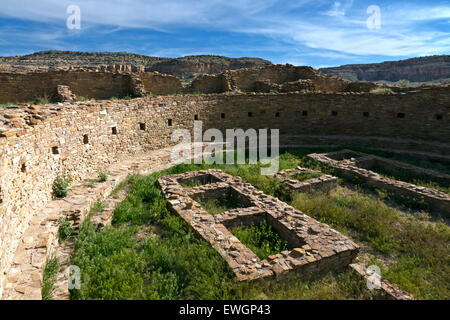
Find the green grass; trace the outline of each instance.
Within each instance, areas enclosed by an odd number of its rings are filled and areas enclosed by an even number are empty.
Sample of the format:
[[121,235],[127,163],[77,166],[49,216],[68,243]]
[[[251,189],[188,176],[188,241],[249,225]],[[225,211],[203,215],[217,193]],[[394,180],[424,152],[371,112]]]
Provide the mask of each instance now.
[[12,103],[8,102],[4,104],[0,104],[0,108],[7,108],[12,105],[14,105]]
[[329,225],[343,233],[349,235],[358,242],[362,242],[368,245],[376,256],[391,259],[394,263],[381,274],[386,278],[419,298],[428,299],[448,298],[449,283],[450,277],[449,269],[448,244],[450,240],[450,229],[444,222],[423,222],[413,216],[404,214],[396,209],[390,207],[373,195],[367,195],[344,187],[340,187],[327,195],[320,193],[315,193],[311,195],[297,194],[294,198],[292,205],[314,218]]
[[58,259],[55,257],[49,257],[45,265],[44,264],[43,277],[41,291],[42,300],[52,300],[53,296],[54,289],[54,285],[56,281],[56,277],[60,267]]
[[[374,194],[368,194],[362,189],[351,190],[343,185],[327,195],[317,192],[310,195],[295,194],[285,189],[276,179],[260,175],[260,165],[179,165],[146,177],[132,176],[117,189],[130,185],[128,197],[115,209],[111,226],[98,230],[86,219],[76,240],[72,264],[81,267],[82,285],[81,290],[72,290],[71,299],[371,299],[373,294],[365,288],[365,283],[348,271],[337,275],[313,276],[300,280],[239,283],[221,256],[203,239],[195,236],[191,228],[175,213],[170,210],[156,181],[160,176],[216,167],[242,178],[267,194],[278,196],[309,215],[351,237],[358,243],[363,244],[372,262],[382,266],[382,276],[421,299],[449,299],[449,269],[448,244],[450,240],[450,228],[443,222],[422,221],[408,212],[393,208]],[[337,148],[305,149],[288,149],[280,155],[280,170],[300,166],[333,174],[333,170],[319,163],[305,160],[305,155],[312,152],[333,151]],[[241,237],[250,247],[253,240],[252,232],[244,230],[250,242]]]
[[[200,166],[180,165],[163,172],[156,173],[146,177],[138,177],[134,176],[131,189],[127,197],[114,212],[113,225],[99,231],[86,219],[75,242],[75,253],[71,262],[81,268],[82,285],[80,290],[71,290],[71,299],[227,299],[284,298],[287,292],[291,298],[346,298],[371,296],[366,290],[360,286],[361,282],[348,274],[340,275],[336,278],[332,275],[322,278],[292,282],[281,285],[275,280],[262,285],[257,283],[243,284],[238,282],[226,263],[214,249],[204,240],[194,236],[192,229],[176,214],[170,211],[157,184],[157,178],[163,175],[177,173],[209,167],[205,165]],[[140,237],[140,232],[150,229],[152,231]],[[311,292],[310,287],[318,289]]]
[[181,183],[181,186],[184,188],[192,188],[202,186],[203,184],[202,182],[198,180],[193,179],[191,180],[186,183]]
[[202,200],[198,198],[194,200],[199,203],[206,211],[212,215],[217,215],[229,210],[237,208],[241,207],[240,206],[238,202],[235,198],[228,194],[223,194],[223,195],[219,197],[216,199],[211,199],[202,201]]
[[241,243],[248,247],[251,250],[262,260],[267,259],[271,255],[277,254],[282,251],[291,249],[286,241],[282,239],[278,233],[274,229],[265,219],[258,224],[253,224],[249,226],[242,226],[231,228],[230,232],[239,239]]

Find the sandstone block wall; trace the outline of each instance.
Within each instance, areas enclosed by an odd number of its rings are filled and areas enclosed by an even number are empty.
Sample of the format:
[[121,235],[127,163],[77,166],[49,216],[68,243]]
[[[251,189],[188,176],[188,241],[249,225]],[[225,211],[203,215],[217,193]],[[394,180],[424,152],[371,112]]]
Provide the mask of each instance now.
[[0,73],[0,103],[33,101],[46,95],[50,97],[56,97],[58,85],[67,85],[75,95],[98,99],[114,97],[123,97],[132,93],[130,74],[109,73],[78,71],[50,71],[52,72],[14,73]]
[[144,86],[145,90],[149,93],[156,95],[164,95],[181,92],[183,89],[180,81],[177,77],[169,75],[165,75],[155,72],[153,73],[140,73],[136,75],[141,79]]

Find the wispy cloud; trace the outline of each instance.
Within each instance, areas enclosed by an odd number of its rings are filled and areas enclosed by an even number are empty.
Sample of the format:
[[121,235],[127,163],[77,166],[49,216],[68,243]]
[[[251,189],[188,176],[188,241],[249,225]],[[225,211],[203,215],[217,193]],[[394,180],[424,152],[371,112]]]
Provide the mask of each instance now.
[[[261,37],[270,40],[270,47],[260,40],[260,51],[279,51],[277,59],[285,61],[307,62],[306,56],[312,56],[315,52],[318,57],[334,59],[349,59],[356,56],[402,57],[433,54],[450,53],[450,6],[445,2],[415,1],[411,3],[384,0],[370,1],[340,0],[336,1],[316,0],[283,1],[279,0],[237,0],[170,0],[164,1],[148,0],[111,0],[107,1],[93,0],[16,0],[0,2],[0,18],[35,23],[38,29],[29,31],[18,23],[5,31],[6,26],[0,29],[0,46],[13,45],[15,38],[30,44],[38,42],[52,48],[71,48],[80,44],[74,44],[74,38],[96,38],[109,47],[121,47],[142,48],[155,54],[175,54],[187,52],[207,53],[213,43],[227,52],[225,47],[242,49],[240,51],[258,52],[257,46],[243,41],[241,37]],[[65,27],[67,5],[80,5],[83,28],[77,33],[68,31]],[[366,27],[367,7],[372,4],[379,5],[381,12],[381,29],[371,31]],[[160,44],[153,48],[138,42],[149,41],[153,32],[166,33],[173,43]],[[132,38],[125,44],[118,41],[113,45],[111,39],[129,30]],[[225,43],[213,40],[221,33],[228,33]],[[189,41],[185,33],[187,29],[192,30],[193,47],[189,47]],[[208,37],[209,45],[200,45],[199,37]],[[143,30],[143,34],[132,30]]]

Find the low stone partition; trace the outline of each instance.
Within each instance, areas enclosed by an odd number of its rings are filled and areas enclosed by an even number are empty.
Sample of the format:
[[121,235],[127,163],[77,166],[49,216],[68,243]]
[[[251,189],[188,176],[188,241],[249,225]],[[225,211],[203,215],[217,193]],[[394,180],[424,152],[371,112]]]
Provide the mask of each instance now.
[[[388,281],[384,279],[380,279],[379,288],[379,292],[376,297],[380,299],[393,300],[414,300],[414,296],[409,293],[405,291],[400,289],[397,285],[393,284]],[[370,279],[372,274],[369,269],[364,266],[360,264],[350,264],[350,268],[356,272],[360,276],[367,281],[374,281]]]
[[[325,174],[321,174],[320,171],[313,170],[306,168],[298,167],[294,169],[288,169],[282,170],[276,173],[274,177],[278,179],[292,190],[298,192],[310,192],[314,191],[319,190],[327,192],[331,190],[337,186],[338,178],[330,175]],[[303,181],[294,178],[300,175],[308,175],[310,174],[319,175],[318,177],[302,180]]]
[[[197,233],[212,245],[225,260],[240,281],[248,281],[273,277],[283,277],[294,273],[302,276],[312,273],[343,270],[355,259],[359,251],[359,246],[348,238],[326,225],[317,221],[276,198],[266,195],[238,177],[225,174],[220,170],[212,169],[162,177],[158,181],[165,197],[171,206]],[[229,228],[260,222],[266,220],[292,248],[291,252],[286,250],[262,260],[257,255],[244,245],[230,232]],[[237,207],[216,215],[210,215],[195,199],[209,200],[224,194],[224,192],[232,193]],[[197,185],[193,187],[186,185],[191,180]],[[199,185],[199,180],[203,180],[203,184]]]
[[432,211],[450,216],[450,196],[443,192],[433,189],[420,186],[410,183],[384,177],[377,173],[368,169],[376,164],[384,166],[388,170],[407,170],[422,174],[429,176],[431,180],[440,179],[440,181],[449,181],[448,175],[431,170],[422,168],[373,155],[371,155],[346,149],[340,151],[320,154],[308,154],[307,159],[316,160],[332,167],[336,170],[339,175],[351,179],[355,177],[362,180],[367,186],[374,188],[382,189],[400,196],[405,196],[415,198],[423,199]]

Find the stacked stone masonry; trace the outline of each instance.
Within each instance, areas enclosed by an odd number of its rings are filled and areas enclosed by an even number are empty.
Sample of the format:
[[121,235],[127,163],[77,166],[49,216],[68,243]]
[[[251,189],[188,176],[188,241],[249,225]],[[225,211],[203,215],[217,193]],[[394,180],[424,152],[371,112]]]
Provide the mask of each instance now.
[[[241,178],[223,173],[219,170],[214,169],[162,177],[158,181],[164,194],[170,205],[192,228],[215,248],[228,264],[240,281],[255,280],[274,276],[279,277],[286,277],[291,272],[302,276],[311,273],[345,269],[356,257],[360,247],[349,239],[326,225],[318,222],[274,197],[269,196],[254,188],[251,184],[243,182]],[[247,225],[265,219],[294,249],[273,255],[263,261],[229,232],[229,228],[240,224]],[[242,208],[236,208],[214,216],[205,211],[199,203],[193,199],[201,198],[205,199],[217,197],[227,191],[235,193],[239,197]],[[207,184],[197,187],[184,189],[180,181],[187,181],[201,178]]]
[[393,192],[397,195],[402,195],[424,200],[433,211],[449,216],[450,214],[450,195],[440,191],[433,189],[415,185],[410,183],[384,177],[366,168],[369,168],[376,164],[384,166],[388,170],[397,171],[399,170],[410,171],[427,175],[433,179],[442,181],[446,183],[450,183],[450,176],[442,173],[427,169],[422,168],[392,160],[373,155],[370,155],[346,149],[340,151],[322,154],[309,154],[308,158],[319,161],[336,169],[338,173],[344,177],[351,178],[357,177],[363,180],[368,186]]
[[22,73],[0,72],[0,103],[13,103],[31,101],[44,97],[54,99],[58,98],[58,85],[67,86],[74,95],[85,98],[103,99],[113,97],[153,95],[163,95],[185,93],[262,92],[320,92],[325,93],[348,92],[369,92],[379,86],[374,83],[355,83],[333,76],[322,74],[310,67],[297,67],[289,65],[275,65],[256,68],[247,68],[235,70],[228,70],[218,74],[210,75],[200,75],[190,83],[182,83],[180,79],[172,75],[162,74],[155,72],[117,72],[81,69],[41,71]]
[[337,186],[338,181],[337,177],[334,177],[326,174],[322,174],[318,177],[309,179],[302,181],[295,179],[295,176],[303,174],[311,174],[320,173],[319,171],[313,170],[306,168],[298,167],[294,169],[286,169],[278,172],[273,176],[275,177],[291,189],[297,192],[310,192],[320,190],[326,192],[330,191]]

